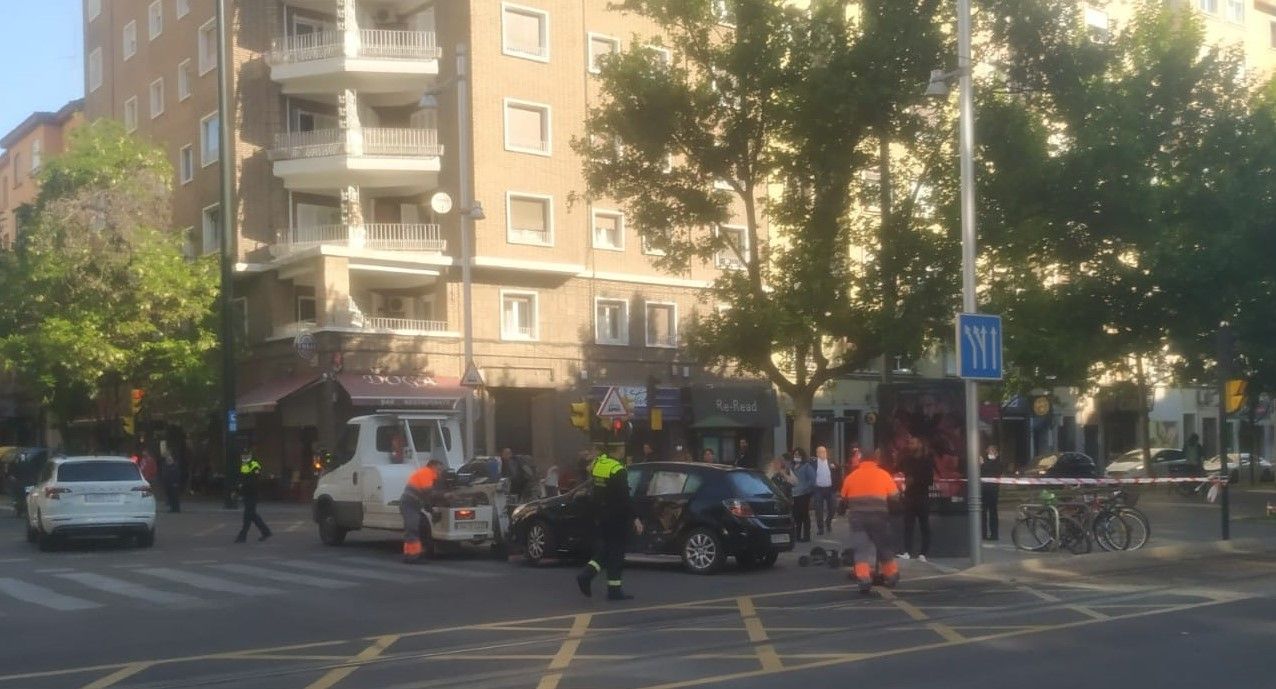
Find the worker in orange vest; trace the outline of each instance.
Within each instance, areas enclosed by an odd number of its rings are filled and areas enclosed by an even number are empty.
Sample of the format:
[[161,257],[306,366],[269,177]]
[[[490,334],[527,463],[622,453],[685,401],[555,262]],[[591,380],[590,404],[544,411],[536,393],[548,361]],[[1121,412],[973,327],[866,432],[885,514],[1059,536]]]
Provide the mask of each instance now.
[[875,454],[859,459],[852,471],[843,481],[841,492],[851,529],[851,546],[854,552],[854,565],[849,575],[858,582],[860,593],[867,594],[872,589],[874,564],[887,587],[895,586],[899,578],[899,570],[893,548],[888,503],[899,498],[899,489],[890,473],[880,467]]
[[[437,490],[441,485],[440,480],[443,470],[443,464],[437,460],[432,460],[424,466],[418,469],[409,477],[400,500],[400,509],[404,522],[403,561],[411,565],[420,561],[424,551],[421,528],[423,517],[422,510],[430,507],[437,497]],[[426,538],[430,537],[427,526]]]

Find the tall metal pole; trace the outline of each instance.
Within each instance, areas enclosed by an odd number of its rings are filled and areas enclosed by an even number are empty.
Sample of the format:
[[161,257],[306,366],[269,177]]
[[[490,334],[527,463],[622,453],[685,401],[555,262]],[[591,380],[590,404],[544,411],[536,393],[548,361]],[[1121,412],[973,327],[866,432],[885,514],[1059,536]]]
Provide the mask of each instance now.
[[[975,199],[974,140],[974,105],[973,80],[971,71],[972,39],[970,0],[957,0],[959,100],[960,198],[961,204],[963,312],[974,313],[978,310],[976,288],[976,253],[977,241]],[[980,447],[979,437],[977,383],[969,379],[964,382],[965,394],[966,462],[969,545],[972,565],[979,565],[982,560],[981,492],[979,459]]]
[[[1230,477],[1228,449],[1231,434],[1228,423],[1228,380],[1234,375],[1235,353],[1235,336],[1229,325],[1223,325],[1217,335],[1219,389],[1218,420],[1218,444],[1220,460],[1220,477],[1225,480]],[[1220,492],[1221,540],[1230,540],[1230,483],[1222,483]]]
[[[473,210],[472,179],[473,173],[470,105],[470,86],[468,80],[469,61],[467,45],[462,43],[455,46],[456,58],[457,110],[459,184],[462,293],[463,347],[464,366],[466,370],[474,364],[473,351],[472,276],[472,235],[474,223]],[[466,460],[475,454],[475,391],[470,389],[465,398],[465,438],[464,449]]]
[[232,494],[238,462],[234,446],[234,432],[231,427],[231,418],[235,408],[235,350],[233,300],[233,267],[237,232],[236,213],[234,202],[234,176],[233,149],[230,144],[232,112],[230,105],[230,91],[233,72],[228,55],[227,0],[216,0],[216,7],[219,131],[218,135],[221,196],[219,217],[222,224],[220,242],[220,290],[222,389],[221,421],[222,441],[225,464],[225,508],[234,509]]

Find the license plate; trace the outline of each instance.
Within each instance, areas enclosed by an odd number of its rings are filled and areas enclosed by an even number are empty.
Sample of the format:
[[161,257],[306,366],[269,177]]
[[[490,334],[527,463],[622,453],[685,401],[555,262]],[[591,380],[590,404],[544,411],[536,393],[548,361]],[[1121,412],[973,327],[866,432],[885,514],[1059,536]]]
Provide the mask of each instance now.
[[790,543],[791,539],[790,534],[775,534],[770,537],[772,544],[785,544]]
[[484,521],[463,521],[456,523],[455,528],[459,531],[488,531],[488,522]]
[[106,494],[97,495],[92,494],[84,496],[86,503],[118,503],[122,501],[121,496]]

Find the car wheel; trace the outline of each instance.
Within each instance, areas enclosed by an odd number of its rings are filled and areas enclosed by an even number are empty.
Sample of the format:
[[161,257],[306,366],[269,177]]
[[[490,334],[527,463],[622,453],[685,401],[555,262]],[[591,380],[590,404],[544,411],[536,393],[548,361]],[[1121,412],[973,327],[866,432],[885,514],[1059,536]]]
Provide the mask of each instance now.
[[145,532],[136,536],[136,543],[139,548],[150,548],[154,546],[156,535],[156,530],[152,528]]
[[322,543],[329,546],[338,546],[342,545],[346,537],[348,530],[341,527],[338,523],[334,511],[330,508],[325,508],[322,512],[319,521],[319,534]]
[[713,532],[706,528],[701,527],[693,530],[684,538],[681,552],[684,565],[687,570],[692,573],[705,575],[717,572],[723,564],[726,558],[722,542]]
[[767,569],[772,567],[777,563],[779,555],[779,551],[769,551],[759,557],[756,564],[759,569]]
[[549,524],[543,520],[537,519],[528,528],[525,540],[524,557],[529,564],[537,565],[554,553],[556,549],[554,538]]

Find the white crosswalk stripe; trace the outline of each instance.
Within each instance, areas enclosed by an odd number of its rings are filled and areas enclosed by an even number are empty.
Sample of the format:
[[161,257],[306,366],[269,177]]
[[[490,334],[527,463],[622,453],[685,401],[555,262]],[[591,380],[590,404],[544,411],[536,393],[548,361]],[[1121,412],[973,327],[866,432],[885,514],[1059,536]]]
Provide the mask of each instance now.
[[21,601],[61,611],[76,611],[93,609],[103,607],[99,604],[88,600],[62,594],[45,587],[10,578],[0,578],[0,593],[5,594]]
[[[415,566],[424,574],[468,578],[494,578],[502,575],[481,568],[473,563],[445,563],[435,560],[431,560]],[[344,562],[354,563],[364,566],[383,569],[397,565],[397,560],[392,558],[381,558],[348,556],[337,558]],[[493,563],[482,563],[487,566]]]
[[59,573],[55,576],[78,583],[89,588],[158,604],[180,606],[196,606],[204,603],[199,598],[184,594],[156,589],[133,582],[89,572]]
[[211,567],[223,572],[255,577],[287,583],[330,589],[346,588],[356,585],[352,582],[343,581],[312,576],[290,572],[275,570],[257,566],[237,564],[218,564]]
[[334,564],[315,562],[304,560],[286,560],[277,564],[307,571],[326,573],[338,576],[359,578],[385,582],[400,583],[411,583],[419,579],[405,574],[396,574],[383,571],[384,567],[376,569],[349,567]]
[[269,595],[282,593],[281,589],[244,584],[234,581],[218,577],[168,568],[149,568],[137,571],[138,573],[171,581],[202,589],[219,592],[250,596]]

